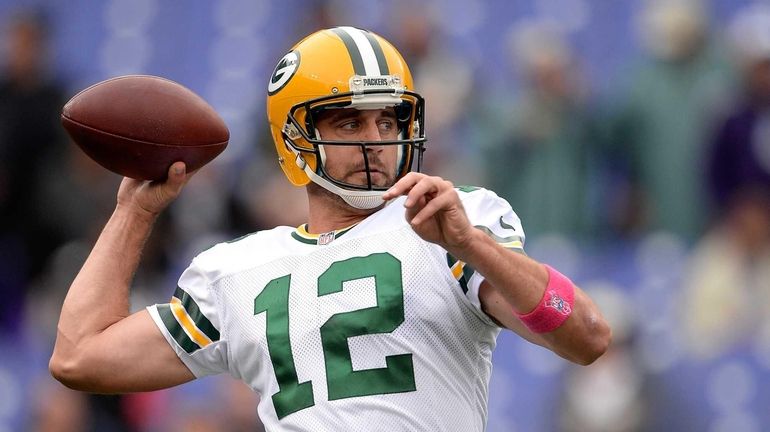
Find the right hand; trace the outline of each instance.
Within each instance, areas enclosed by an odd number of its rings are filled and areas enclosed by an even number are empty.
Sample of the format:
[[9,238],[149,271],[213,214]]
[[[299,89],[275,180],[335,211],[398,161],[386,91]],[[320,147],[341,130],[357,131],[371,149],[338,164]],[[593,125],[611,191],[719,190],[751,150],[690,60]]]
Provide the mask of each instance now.
[[123,179],[119,188],[117,199],[118,207],[124,207],[151,216],[156,216],[170,204],[180,193],[183,187],[195,172],[187,174],[185,164],[179,160],[170,166],[166,181],[144,181],[128,178]]

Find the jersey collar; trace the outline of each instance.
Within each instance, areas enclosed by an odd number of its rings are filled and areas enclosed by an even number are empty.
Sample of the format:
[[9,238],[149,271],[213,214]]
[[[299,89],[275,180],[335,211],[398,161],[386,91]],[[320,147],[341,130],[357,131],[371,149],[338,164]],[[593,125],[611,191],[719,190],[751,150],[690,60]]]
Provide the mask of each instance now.
[[297,229],[290,234],[296,240],[303,243],[317,245],[325,245],[330,243],[350,230],[357,225],[357,223],[341,229],[319,234],[312,234],[307,231],[307,224],[303,224],[296,228]]

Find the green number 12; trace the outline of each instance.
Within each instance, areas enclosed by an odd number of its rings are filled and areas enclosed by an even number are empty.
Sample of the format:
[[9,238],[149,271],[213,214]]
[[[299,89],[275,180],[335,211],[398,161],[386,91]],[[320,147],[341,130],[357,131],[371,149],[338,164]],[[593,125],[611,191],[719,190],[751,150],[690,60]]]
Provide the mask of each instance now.
[[[357,257],[333,263],[318,279],[318,297],[342,291],[344,282],[371,277],[375,280],[377,306],[333,315],[321,326],[320,331],[325,360],[328,396],[329,400],[333,400],[359,396],[414,391],[416,387],[411,353],[386,356],[386,367],[354,371],[347,339],[354,336],[393,332],[404,320],[403,286],[401,280],[401,263],[389,253],[379,253],[363,257]],[[291,275],[286,275],[270,281],[255,299],[254,314],[266,313],[266,330],[269,353],[280,390],[272,396],[278,419],[314,405],[312,381],[299,383],[290,343],[288,306]]]

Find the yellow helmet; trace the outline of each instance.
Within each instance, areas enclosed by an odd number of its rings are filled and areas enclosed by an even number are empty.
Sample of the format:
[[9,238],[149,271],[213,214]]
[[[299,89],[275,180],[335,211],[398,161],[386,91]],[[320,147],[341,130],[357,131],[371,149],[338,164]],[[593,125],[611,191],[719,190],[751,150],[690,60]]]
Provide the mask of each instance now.
[[[396,180],[413,169],[420,171],[425,140],[424,129],[424,99],[413,91],[413,81],[407,65],[395,47],[380,36],[365,30],[349,27],[337,27],[319,31],[308,36],[295,45],[278,63],[268,85],[267,114],[280,165],[290,182],[297,186],[304,186],[311,181],[340,196],[353,207],[368,209],[379,206],[383,201],[380,197],[386,188],[373,185],[368,170],[367,145],[397,145],[399,158],[396,175]],[[315,120],[320,112],[328,108],[382,109],[393,107],[396,113],[400,139],[388,141],[340,141],[322,140],[314,126]],[[325,173],[323,145],[356,145],[361,147],[367,170],[367,185],[357,185],[335,179]]]

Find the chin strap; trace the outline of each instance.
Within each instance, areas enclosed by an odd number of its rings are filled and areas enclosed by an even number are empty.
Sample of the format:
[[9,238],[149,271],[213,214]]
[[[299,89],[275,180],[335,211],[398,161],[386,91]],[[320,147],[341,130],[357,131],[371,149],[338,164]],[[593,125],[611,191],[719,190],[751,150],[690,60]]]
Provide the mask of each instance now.
[[341,197],[346,203],[355,208],[367,210],[376,208],[384,203],[382,196],[385,191],[352,191],[341,188],[333,184],[326,179],[319,176],[314,172],[305,164],[304,171],[313,182],[327,190]]
[[[340,197],[349,205],[357,209],[368,210],[376,208],[384,203],[382,196],[385,191],[355,191],[344,189],[332,183],[326,179],[316,174],[305,161],[300,152],[287,143],[287,147],[296,155],[295,164],[304,171],[311,181],[329,191]],[[320,160],[317,162],[321,164],[325,163],[325,154],[323,146],[319,146],[320,154]],[[320,140],[320,131],[316,130],[316,135]]]
[[355,191],[347,190],[337,186],[315,173],[304,160],[298,151],[293,150],[296,156],[296,163],[314,183],[342,198],[348,205],[358,209],[369,210],[378,207],[384,203],[382,196],[385,191]]

